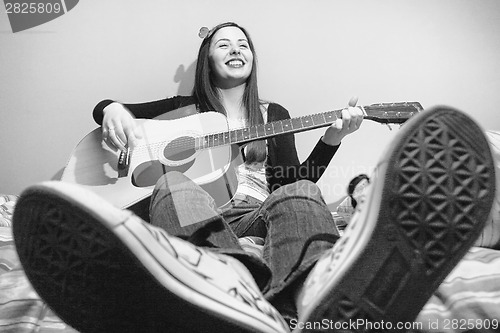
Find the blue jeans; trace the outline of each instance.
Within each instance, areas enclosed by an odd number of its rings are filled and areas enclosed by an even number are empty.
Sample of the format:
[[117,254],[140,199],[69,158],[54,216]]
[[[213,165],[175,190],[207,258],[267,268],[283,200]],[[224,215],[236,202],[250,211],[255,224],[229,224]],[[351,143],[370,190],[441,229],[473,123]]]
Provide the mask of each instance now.
[[[188,237],[201,227],[213,221],[222,221],[223,229],[213,233],[206,239],[216,247],[210,250],[234,256],[248,267],[268,300],[279,299],[289,303],[294,282],[304,277],[324,251],[332,247],[332,243],[322,242],[315,242],[310,245],[300,266],[293,271],[291,269],[298,260],[305,241],[313,235],[324,233],[339,235],[331,214],[322,197],[319,188],[315,183],[304,180],[283,186],[272,192],[263,204],[249,197],[245,200],[233,203],[229,208],[222,210],[215,206],[213,198],[204,190],[181,173],[171,172],[163,176],[158,182],[152,195],[150,207],[150,222],[154,225],[165,229],[169,234],[180,237]],[[244,236],[256,236],[264,238],[263,259],[243,251],[237,238]]]

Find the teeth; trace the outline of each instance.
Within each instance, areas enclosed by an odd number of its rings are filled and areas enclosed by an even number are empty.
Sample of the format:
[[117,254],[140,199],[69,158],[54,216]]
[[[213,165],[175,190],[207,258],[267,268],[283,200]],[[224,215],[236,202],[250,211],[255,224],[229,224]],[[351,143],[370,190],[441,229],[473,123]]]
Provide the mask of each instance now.
[[228,62],[228,65],[232,67],[239,67],[243,66],[243,62],[240,60],[232,60]]

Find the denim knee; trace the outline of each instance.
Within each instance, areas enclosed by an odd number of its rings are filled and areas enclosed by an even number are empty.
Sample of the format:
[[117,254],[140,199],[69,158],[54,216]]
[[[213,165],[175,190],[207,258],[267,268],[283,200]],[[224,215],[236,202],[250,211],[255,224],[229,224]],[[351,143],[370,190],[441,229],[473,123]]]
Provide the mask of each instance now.
[[318,209],[323,210],[326,206],[319,187],[315,183],[308,180],[301,180],[294,183],[283,186],[273,192],[266,201],[263,208],[268,213],[275,209],[284,210],[294,210],[300,206],[307,206],[313,210],[310,214],[315,215]]
[[170,208],[176,207],[178,203],[183,206],[190,204],[188,200],[184,196],[190,196],[194,193],[201,191],[196,184],[189,178],[182,173],[177,171],[172,171],[165,174],[158,180],[152,193],[149,208],[150,218],[151,220],[151,215],[154,211],[156,206],[164,206],[164,201],[166,200],[170,202]]

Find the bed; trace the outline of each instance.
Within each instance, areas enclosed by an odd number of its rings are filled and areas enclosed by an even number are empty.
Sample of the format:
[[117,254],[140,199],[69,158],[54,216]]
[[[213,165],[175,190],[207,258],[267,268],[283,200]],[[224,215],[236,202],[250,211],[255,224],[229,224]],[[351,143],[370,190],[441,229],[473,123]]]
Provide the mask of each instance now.
[[[429,300],[414,323],[405,323],[408,327],[408,332],[500,332],[500,195],[498,195],[494,205],[493,218],[488,224],[483,235],[449,275]],[[78,332],[61,320],[36,293],[25,275],[16,253],[12,235],[12,216],[18,196],[8,195],[0,195],[0,332],[10,332],[23,333],[32,332],[49,333]],[[499,167],[497,175],[500,181],[500,132],[487,132]],[[340,227],[349,222],[343,202],[339,207],[342,214],[333,213],[336,221]],[[259,244],[251,239],[242,239],[241,242],[245,249],[259,255]]]

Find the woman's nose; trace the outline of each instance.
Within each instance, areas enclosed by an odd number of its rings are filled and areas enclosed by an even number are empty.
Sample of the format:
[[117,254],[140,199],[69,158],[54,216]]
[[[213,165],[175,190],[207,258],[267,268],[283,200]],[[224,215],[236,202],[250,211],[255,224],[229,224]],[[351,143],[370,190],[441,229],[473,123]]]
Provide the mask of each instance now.
[[231,48],[231,52],[229,53],[234,54],[235,54],[239,55],[241,52],[239,47],[238,46],[234,46]]

